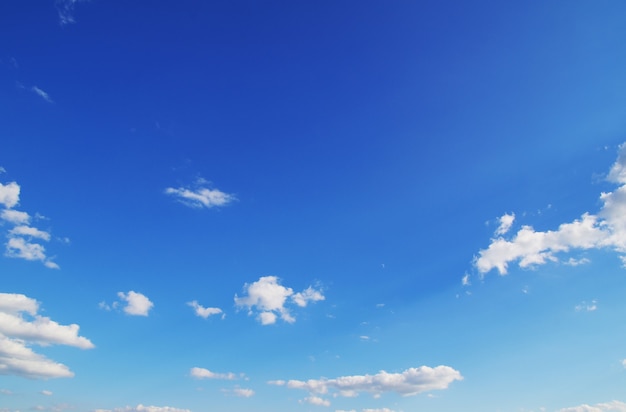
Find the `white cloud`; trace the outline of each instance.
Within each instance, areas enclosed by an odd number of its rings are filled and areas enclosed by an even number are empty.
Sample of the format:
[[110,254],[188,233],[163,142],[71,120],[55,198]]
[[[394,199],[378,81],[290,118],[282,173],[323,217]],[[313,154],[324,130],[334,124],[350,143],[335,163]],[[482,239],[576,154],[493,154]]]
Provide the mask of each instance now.
[[302,292],[295,293],[291,298],[298,306],[302,307],[306,307],[309,302],[314,302],[321,301],[325,300],[325,298],[320,290],[315,290],[310,286]]
[[623,359],[621,362],[623,367],[626,368],[626,359]]
[[0,218],[4,220],[13,224],[26,224],[30,221],[30,217],[28,213],[11,209],[4,209],[0,214]]
[[190,306],[195,309],[194,310],[197,316],[207,319],[209,316],[219,314],[223,312],[220,308],[208,307],[204,307],[194,300],[194,301],[189,302],[186,304]]
[[53,103],[53,101],[50,97],[49,94],[40,88],[36,86],[32,86],[30,90],[34,93],[36,94],[49,103]]
[[596,311],[597,309],[597,302],[595,299],[590,302],[592,303],[586,303],[588,302],[584,301],[579,304],[575,306],[575,310],[578,311],[584,311],[589,312]]
[[28,213],[10,209],[19,203],[20,187],[16,182],[11,182],[5,185],[0,183],[0,203],[6,207],[0,213],[0,219],[17,226],[9,230],[7,234],[8,240],[5,245],[5,256],[15,258],[19,258],[32,261],[41,261],[46,267],[57,269],[60,267],[46,255],[44,246],[38,243],[32,242],[33,239],[48,241],[52,238],[49,233],[27,225],[30,221],[30,217]]
[[572,266],[577,266],[587,264],[591,262],[588,258],[583,258],[577,259],[570,257],[567,261],[563,262],[565,265]]
[[626,403],[614,400],[610,402],[605,403],[601,403],[594,405],[589,405],[585,404],[573,407],[564,408],[559,410],[559,412],[603,412],[607,411],[612,412],[626,412]]
[[239,298],[236,294],[234,298],[236,306],[248,308],[250,315],[257,311],[257,318],[261,324],[265,325],[274,324],[279,316],[284,321],[288,323],[292,323],[296,321],[285,306],[289,297],[292,302],[301,307],[305,306],[310,302],[325,300],[321,292],[310,287],[301,292],[294,294],[293,289],[281,285],[279,279],[275,276],[260,277],[258,281],[244,285],[244,291],[247,295]]
[[292,380],[286,381],[282,380],[267,382],[274,385],[285,386],[291,389],[301,389],[306,390],[313,394],[327,394],[331,390],[336,390],[339,396],[352,396],[360,392],[367,392],[377,396],[387,392],[394,392],[404,396],[412,396],[426,391],[446,389],[453,381],[463,379],[459,371],[447,366],[438,366],[434,368],[422,366],[418,368],[410,368],[401,373],[390,373],[382,371],[374,375],[363,375],[345,376],[333,379],[322,378],[318,380],[312,379],[306,381]]
[[5,185],[0,182],[0,204],[3,204],[7,208],[11,208],[19,203],[20,187],[16,182],[11,182]]
[[118,297],[127,303],[123,309],[126,314],[136,316],[148,316],[149,311],[155,305],[145,295],[132,291],[127,292],[129,293],[118,292]]
[[238,375],[234,373],[230,372],[226,373],[219,373],[213,372],[205,368],[193,367],[190,371],[190,375],[197,379],[208,379],[229,380],[233,380],[238,379]]
[[461,282],[463,286],[467,286],[471,285],[471,283],[470,279],[469,274],[466,273],[463,277],[462,276]]
[[356,412],[356,410],[352,409],[350,410],[335,410],[335,412]]
[[224,206],[237,199],[233,194],[228,194],[217,189],[211,189],[206,186],[208,182],[203,179],[198,179],[195,183],[193,187],[165,188],[165,194],[173,196],[182,203],[193,208],[208,208]]
[[495,230],[495,235],[503,235],[507,233],[511,227],[515,219],[515,214],[513,213],[511,214],[505,214],[499,218],[499,227]]
[[395,412],[394,410],[387,408],[378,408],[374,409],[370,408],[366,408],[368,409],[363,409],[362,412]]
[[52,396],[53,394],[54,393],[48,390],[42,390],[40,393],[43,395],[48,396]]
[[[29,348],[27,344],[36,344],[44,346],[54,344],[58,344],[77,347],[83,349],[89,349],[95,346],[87,339],[78,335],[79,326],[75,324],[67,325],[61,325],[47,317],[38,315],[39,305],[37,301],[21,294],[0,293],[0,374],[9,375],[15,375],[30,378],[44,378],[70,377],[74,375],[66,366],[48,359]],[[25,319],[24,314],[28,315],[30,319]]]
[[[501,236],[493,239],[487,249],[480,250],[474,261],[475,266],[482,275],[496,268],[501,275],[506,275],[509,263],[516,262],[523,268],[558,261],[557,255],[576,249],[582,250],[608,248],[622,254],[626,253],[626,143],[620,146],[617,160],[609,172],[607,180],[619,185],[614,191],[600,194],[602,206],[598,214],[583,213],[580,219],[559,225],[558,230],[536,231],[530,226],[525,225],[509,240]],[[567,262],[580,264],[587,262],[582,259]]]
[[57,269],[59,268],[57,264],[50,260],[46,255],[44,246],[40,244],[31,242],[21,237],[10,237],[7,242],[5,256],[15,258],[20,258],[31,261],[36,261],[34,260],[42,261],[46,267]]
[[300,401],[300,403],[305,403],[318,406],[322,406],[329,407],[330,405],[330,401],[317,396],[309,396]]
[[192,412],[188,409],[182,409],[166,406],[160,406],[162,407],[154,406],[145,406],[140,404],[134,407],[128,406],[120,408],[116,408],[112,410],[108,409],[98,409],[93,412]]
[[238,388],[238,387],[231,390],[229,390],[225,389],[221,391],[225,394],[232,394],[237,397],[244,398],[249,398],[255,395],[255,391],[251,389],[245,388]]
[[9,231],[9,235],[14,236],[28,236],[32,238],[36,238],[48,241],[50,240],[50,235],[48,232],[42,231],[36,228],[22,225],[15,227]]

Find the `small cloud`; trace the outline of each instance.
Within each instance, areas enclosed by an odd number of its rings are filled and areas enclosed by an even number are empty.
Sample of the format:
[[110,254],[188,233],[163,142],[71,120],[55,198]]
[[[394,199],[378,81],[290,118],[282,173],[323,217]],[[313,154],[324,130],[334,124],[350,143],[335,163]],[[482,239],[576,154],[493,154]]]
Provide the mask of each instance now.
[[32,86],[30,90],[34,93],[36,94],[49,103],[54,103],[52,99],[50,97],[48,93],[36,86]]
[[127,292],[129,293],[118,292],[118,297],[127,303],[123,309],[126,314],[136,316],[148,316],[148,313],[154,305],[145,295],[132,291]]
[[0,394],[5,395],[13,395],[13,392],[7,389],[0,389]]
[[0,174],[5,173],[6,173],[6,169],[5,168],[0,166]]
[[188,302],[187,305],[193,308],[197,316],[207,319],[209,316],[219,314],[223,312],[220,308],[208,307],[204,307],[194,300],[195,301]]
[[43,395],[48,396],[52,396],[53,394],[54,393],[48,390],[42,390],[40,393]]
[[206,379],[229,380],[233,380],[238,379],[238,377],[244,375],[238,375],[234,373],[230,372],[226,373],[219,373],[213,372],[205,368],[193,367],[190,371],[191,376],[196,379]]
[[330,401],[317,396],[309,396],[300,401],[300,403],[305,403],[318,406],[322,406],[329,407],[331,403],[330,402]]
[[240,388],[238,387],[230,390],[228,389],[224,389],[220,390],[226,395],[230,395],[231,394],[237,397],[245,398],[249,398],[255,395],[255,391],[251,389],[245,388]]
[[622,366],[626,369],[626,359],[623,359],[621,362]]
[[570,266],[577,266],[587,264],[591,262],[588,258],[586,258],[576,259],[571,257],[563,264]]
[[365,335],[362,335],[358,337],[362,340],[365,341],[371,340],[370,339],[370,337]]
[[461,279],[463,287],[464,286],[470,286],[471,284],[470,278],[469,274],[466,273]]
[[577,312],[582,311],[588,312],[592,312],[597,310],[597,302],[595,299],[590,302],[592,303],[588,303],[584,301],[574,307]]
[[4,209],[0,214],[0,218],[5,221],[16,225],[21,224],[28,224],[30,220],[28,213],[11,209]]
[[499,227],[496,229],[495,234],[497,236],[501,236],[507,233],[511,227],[515,219],[515,215],[516,214],[513,213],[509,214],[505,214],[499,218]]
[[584,404],[574,407],[570,407],[561,409],[557,412],[605,412],[603,411],[612,412],[622,412],[626,411],[626,403],[614,400],[614,401],[592,405]]
[[382,308],[385,307],[385,303],[380,303],[376,304],[377,309],[378,308]]
[[205,186],[209,183],[201,178],[196,181],[193,187],[182,187],[174,188],[170,187],[165,189],[165,194],[172,196],[182,203],[189,207],[198,209],[205,208],[222,207],[236,200],[236,198],[233,194],[229,194],[216,189],[211,189]]
[[291,298],[298,306],[302,307],[306,307],[309,302],[314,302],[321,301],[325,300],[321,290],[315,290],[310,286],[302,292],[295,293]]
[[19,203],[20,187],[16,182],[10,182],[4,185],[0,182],[0,204],[4,205],[5,207],[10,209]]

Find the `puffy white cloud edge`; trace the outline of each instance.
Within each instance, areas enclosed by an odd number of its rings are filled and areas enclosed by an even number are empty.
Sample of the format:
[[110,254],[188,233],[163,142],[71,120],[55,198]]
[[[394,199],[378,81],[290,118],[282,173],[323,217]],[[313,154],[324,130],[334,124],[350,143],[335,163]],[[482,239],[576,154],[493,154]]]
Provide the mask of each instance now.
[[306,381],[294,380],[276,380],[267,382],[273,385],[284,386],[290,389],[300,389],[308,391],[312,396],[325,395],[334,390],[334,396],[353,397],[362,392],[371,393],[376,397],[388,392],[393,392],[405,396],[411,396],[430,391],[447,389],[452,382],[463,379],[460,372],[448,366],[441,365],[433,368],[426,366],[415,368],[410,368],[400,373],[390,373],[383,371],[373,375],[362,375],[344,376],[332,379],[325,378],[319,379],[311,379]]
[[[607,176],[607,180],[618,185],[614,192],[600,193],[601,209],[597,214],[583,213],[580,219],[561,224],[556,230],[537,231],[528,225],[524,225],[511,238],[505,238],[514,221],[514,214],[505,214],[500,219],[500,225],[496,232],[496,236],[487,248],[479,251],[478,255],[474,260],[474,265],[481,275],[495,269],[502,275],[507,274],[509,264],[516,262],[522,269],[551,262],[559,262],[557,254],[569,252],[574,249],[584,250],[608,248],[620,253],[622,261],[626,262],[626,225],[626,143],[619,146],[618,157]],[[588,259],[570,259],[564,264],[575,265],[589,263]]]
[[311,286],[301,292],[295,293],[292,288],[286,287],[280,284],[280,279],[275,276],[265,276],[252,283],[244,285],[244,296],[240,297],[236,295],[234,296],[235,305],[240,308],[247,308],[249,315],[257,314],[257,320],[263,325],[275,324],[278,318],[288,323],[294,323],[296,320],[286,305],[292,303],[300,307],[305,307],[310,303],[325,300],[322,289],[315,289]]
[[47,317],[39,315],[39,302],[22,294],[0,293],[0,375],[13,375],[35,379],[43,379],[75,376],[67,366],[53,361],[33,351],[29,346],[33,344],[44,346],[55,344],[71,346],[83,349],[90,349],[95,347],[91,341],[84,337],[78,335],[79,326],[75,324],[67,325],[61,325]]

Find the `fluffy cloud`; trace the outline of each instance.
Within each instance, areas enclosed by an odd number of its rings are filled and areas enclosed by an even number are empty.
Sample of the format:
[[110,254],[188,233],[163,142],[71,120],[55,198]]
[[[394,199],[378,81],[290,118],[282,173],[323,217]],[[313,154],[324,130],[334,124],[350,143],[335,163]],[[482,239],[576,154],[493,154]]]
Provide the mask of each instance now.
[[66,345],[86,349],[94,348],[93,344],[87,339],[78,335],[79,326],[75,324],[69,325],[61,325],[47,317],[38,315],[39,303],[35,300],[21,294],[0,293],[0,374],[9,375],[16,375],[29,378],[44,378],[70,377],[74,374],[64,365],[50,360],[34,352],[27,344],[37,344],[43,346],[54,344]]
[[230,380],[235,380],[239,376],[231,372],[225,373],[219,373],[213,372],[205,368],[193,367],[190,371],[191,376],[197,379],[207,379]]
[[123,300],[126,304],[123,309],[126,314],[136,316],[148,316],[149,311],[155,305],[145,295],[132,291],[127,292],[129,293],[118,292],[118,297]]
[[[598,214],[584,213],[580,219],[559,225],[556,230],[538,231],[525,224],[510,240],[503,237],[510,227],[507,223],[513,223],[512,215],[504,215],[501,219],[501,229],[496,231],[497,237],[493,239],[487,249],[481,250],[473,263],[482,275],[496,268],[501,275],[506,275],[509,263],[516,261],[521,268],[544,264],[550,261],[557,262],[559,253],[565,253],[575,249],[582,250],[608,248],[622,254],[626,253],[626,144],[622,144],[619,149],[618,159],[609,172],[607,180],[619,186],[613,192],[601,193],[600,198],[602,206]],[[587,259],[565,261],[569,264],[579,264],[588,262]],[[504,216],[511,216],[503,221]]]
[[209,182],[201,178],[199,178],[192,187],[165,188],[165,194],[175,197],[180,202],[192,208],[208,208],[224,206],[237,199],[233,194],[228,194],[217,189],[211,189],[207,186]]
[[250,315],[258,311],[257,318],[261,324],[265,325],[274,324],[279,316],[284,321],[288,323],[292,323],[296,320],[290,313],[286,306],[289,300],[302,308],[310,302],[320,301],[325,299],[321,291],[309,287],[303,291],[294,294],[293,289],[281,285],[279,279],[275,276],[266,276],[253,283],[244,285],[244,291],[246,295],[242,297],[234,296],[236,306],[248,308]]
[[28,225],[31,219],[27,212],[11,209],[19,203],[20,187],[15,181],[4,185],[0,183],[0,204],[5,207],[0,213],[0,219],[15,226],[7,232],[8,240],[5,245],[5,255],[8,257],[25,259],[31,261],[40,261],[47,267],[55,269],[60,267],[46,255],[46,248],[33,240],[49,241],[51,237],[49,233]]
[[0,214],[0,219],[1,219],[14,224],[26,224],[30,221],[30,217],[28,213],[11,209],[4,209]]
[[7,208],[12,208],[19,203],[20,187],[16,182],[11,182],[5,185],[0,182],[0,204],[4,205]]
[[612,401],[605,403],[600,403],[592,406],[585,404],[578,406],[565,408],[558,411],[560,412],[603,412],[607,411],[612,412],[626,412],[626,403],[618,401]]
[[597,302],[596,300],[592,300],[589,304],[585,301],[584,301],[574,307],[576,311],[581,311],[592,312],[597,310]]
[[194,301],[189,302],[186,304],[190,306],[195,309],[194,310],[197,316],[207,319],[209,316],[219,314],[223,312],[220,308],[208,307],[204,307],[194,300]]
[[434,368],[422,366],[418,368],[410,368],[401,373],[390,373],[382,371],[374,375],[363,375],[345,376],[333,379],[324,378],[317,380],[312,379],[307,381],[291,380],[287,381],[281,380],[267,382],[274,385],[285,386],[291,389],[299,389],[306,390],[313,394],[327,394],[331,390],[337,391],[338,396],[352,397],[361,392],[366,392],[378,396],[387,392],[394,392],[406,397],[429,391],[446,389],[454,381],[463,379],[459,371],[447,366],[438,366]]
[[159,407],[157,406],[145,406],[141,404],[134,407],[128,406],[120,408],[116,408],[112,410],[108,409],[98,409],[93,412],[192,412],[188,409],[182,409],[166,406]]

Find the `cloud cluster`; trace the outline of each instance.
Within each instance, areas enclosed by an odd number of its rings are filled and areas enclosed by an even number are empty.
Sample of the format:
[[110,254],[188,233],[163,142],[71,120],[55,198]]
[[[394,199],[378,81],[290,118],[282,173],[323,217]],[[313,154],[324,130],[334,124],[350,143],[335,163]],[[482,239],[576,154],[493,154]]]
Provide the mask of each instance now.
[[47,256],[45,247],[40,242],[49,242],[51,238],[50,233],[31,226],[32,218],[28,213],[14,209],[19,203],[21,188],[16,182],[10,182],[6,184],[0,183],[0,205],[4,207],[0,212],[0,222],[13,226],[6,234],[7,238],[5,245],[5,255],[14,258],[19,258],[31,261],[40,261],[48,268],[58,269],[60,266]]
[[[585,213],[579,219],[559,225],[556,230],[536,231],[531,226],[525,225],[513,236],[509,238],[504,237],[513,223],[515,216],[506,214],[500,218],[500,225],[487,249],[480,250],[474,261],[475,266],[482,275],[496,268],[501,275],[506,274],[510,263],[515,261],[522,268],[558,261],[557,255],[574,249],[583,250],[609,248],[621,254],[622,261],[626,263],[626,192],[626,144],[622,144],[619,149],[619,155],[608,175],[607,180],[618,185],[614,192],[600,193],[601,209],[597,214]],[[588,263],[587,259],[570,259],[564,263],[574,265]]]
[[234,300],[237,307],[247,308],[250,315],[257,313],[257,318],[260,323],[264,325],[274,324],[279,318],[288,323],[294,323],[296,318],[292,316],[286,305],[291,302],[300,307],[305,307],[311,302],[321,301],[325,299],[321,290],[317,290],[311,287],[311,286],[301,292],[296,293],[290,288],[281,285],[279,279],[275,276],[260,277],[258,281],[244,285],[244,291],[245,295],[241,297],[235,295]]
[[307,390],[310,394],[307,403],[324,401],[324,405],[328,402],[318,395],[328,395],[332,392],[332,396],[354,397],[363,392],[370,393],[376,397],[380,396],[384,393],[392,392],[405,396],[412,396],[423,392],[446,389],[452,382],[463,379],[459,371],[447,366],[438,366],[434,368],[423,366],[417,368],[411,368],[399,373],[390,373],[382,371],[374,375],[361,375],[345,376],[332,379],[323,378],[318,380],[312,379],[306,381],[294,380],[278,380],[267,382],[274,385],[283,386],[292,389]]
[[585,404],[573,407],[564,408],[559,410],[559,412],[626,412],[626,403],[614,400],[610,402],[605,403],[601,403],[594,405],[589,405]]
[[165,189],[165,194],[172,196],[182,203],[189,207],[198,209],[205,208],[221,207],[233,202],[237,198],[232,194],[228,194],[217,189],[208,188],[209,182],[204,179],[198,178],[192,187],[182,187],[174,188],[170,187]]
[[21,376],[28,378],[43,378],[72,377],[73,373],[64,365],[48,359],[34,352],[28,345],[33,344],[44,346],[55,344],[72,346],[84,349],[90,349],[94,347],[93,343],[87,339],[78,335],[79,326],[75,324],[67,325],[61,325],[47,317],[39,315],[39,303],[33,299],[21,294],[0,293],[0,374]]

